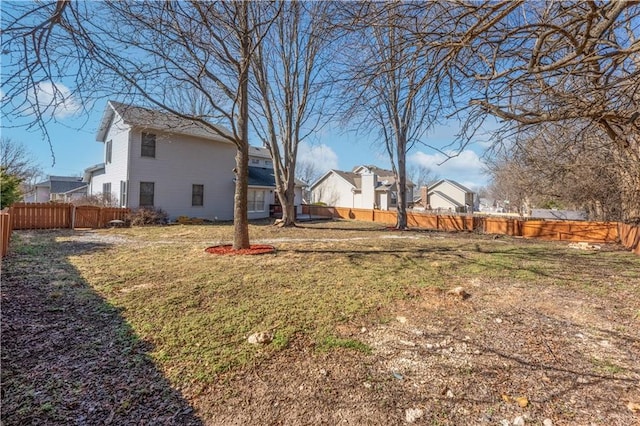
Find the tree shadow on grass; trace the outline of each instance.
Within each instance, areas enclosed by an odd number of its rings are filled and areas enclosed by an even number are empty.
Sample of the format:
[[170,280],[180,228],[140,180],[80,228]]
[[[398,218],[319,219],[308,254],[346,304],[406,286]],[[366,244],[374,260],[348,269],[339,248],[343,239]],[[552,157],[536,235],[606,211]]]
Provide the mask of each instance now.
[[107,243],[74,241],[56,241],[57,237],[73,235],[70,231],[15,232],[10,252],[2,263],[2,334],[1,338],[2,372],[2,425],[49,424],[114,424],[155,424],[202,425],[189,404],[170,384],[149,358],[150,345],[140,340],[119,312],[92,289],[68,261],[68,255],[81,255],[107,248]]

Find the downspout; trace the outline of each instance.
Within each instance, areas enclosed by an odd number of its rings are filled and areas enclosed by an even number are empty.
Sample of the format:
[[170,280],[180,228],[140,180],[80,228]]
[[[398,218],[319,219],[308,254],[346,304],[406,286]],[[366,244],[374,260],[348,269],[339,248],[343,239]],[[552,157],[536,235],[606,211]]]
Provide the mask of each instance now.
[[131,190],[130,185],[129,174],[131,165],[130,163],[132,147],[132,130],[134,129],[130,125],[127,134],[128,134],[127,151],[127,160],[125,176],[126,197],[126,201],[124,204],[124,208],[129,208],[130,204],[130,192]]

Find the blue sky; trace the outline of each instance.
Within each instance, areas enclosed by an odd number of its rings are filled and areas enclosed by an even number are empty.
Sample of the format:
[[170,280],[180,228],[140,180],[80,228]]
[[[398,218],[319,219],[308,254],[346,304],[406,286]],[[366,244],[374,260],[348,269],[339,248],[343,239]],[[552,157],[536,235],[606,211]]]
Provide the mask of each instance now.
[[[81,175],[85,168],[103,161],[103,144],[95,141],[97,129],[106,105],[107,100],[96,102],[87,115],[82,111],[89,106],[80,104],[61,83],[73,84],[74,78],[72,70],[64,70],[69,73],[66,80],[55,82],[65,99],[64,104],[56,108],[55,117],[47,123],[46,131],[50,137],[51,148],[42,130],[36,127],[29,129],[14,126],[32,121],[34,117],[3,117],[0,128],[1,136],[24,144],[32,153],[45,175]],[[368,134],[357,134],[353,132],[345,132],[337,124],[335,127],[327,126],[319,130],[309,142],[299,149],[299,161],[310,161],[322,173],[330,169],[351,170],[358,165],[369,164],[385,168],[391,168],[387,155],[375,137],[375,131]],[[460,153],[451,148],[448,153],[455,156],[446,161],[446,155],[418,144],[408,153],[407,162],[409,167],[421,165],[429,169],[438,177],[452,179],[473,189],[486,184],[488,179],[483,173],[483,167],[480,157],[484,151],[486,136],[480,135]],[[429,145],[445,150],[454,142],[459,126],[455,121],[437,127],[426,136]],[[52,98],[51,82],[41,81],[36,89],[38,102],[45,106]],[[12,102],[0,92],[3,102]],[[26,94],[32,102],[34,94]],[[113,99],[127,103],[126,99]],[[259,144],[257,138],[251,143]]]
[[[4,116],[2,122],[2,136],[24,144],[32,154],[46,175],[75,175],[80,176],[85,168],[103,161],[103,144],[95,140],[98,126],[106,104],[106,100],[101,106],[98,102],[88,117],[74,112],[74,104],[62,109],[56,118],[47,125],[47,130],[50,136],[55,160],[54,165],[51,150],[41,130],[37,128],[29,130],[23,127],[14,128],[15,120],[8,121]],[[308,143],[300,149],[299,160],[310,161],[323,172],[331,169],[350,170],[359,165],[370,164],[389,169],[389,161],[385,152],[375,144],[375,138],[370,135],[361,135],[332,128],[324,128]],[[474,189],[487,184],[488,178],[483,174],[481,156],[486,145],[481,135],[457,156],[452,158],[440,165],[445,159],[444,155],[424,146],[416,145],[408,154],[408,165],[422,165],[432,170],[438,177],[452,179]],[[429,144],[439,147],[445,147],[455,139],[456,123],[452,122],[450,125],[438,126],[428,137]]]

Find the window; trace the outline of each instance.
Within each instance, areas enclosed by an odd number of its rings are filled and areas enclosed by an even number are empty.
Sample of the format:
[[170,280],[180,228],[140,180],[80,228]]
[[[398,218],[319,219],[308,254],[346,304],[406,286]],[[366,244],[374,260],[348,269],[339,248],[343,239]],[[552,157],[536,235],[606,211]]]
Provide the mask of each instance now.
[[156,134],[146,133],[142,132],[141,155],[142,157],[146,157],[155,158],[156,154]]
[[254,159],[256,158],[252,159],[252,164],[259,164],[260,162],[260,160],[258,159]]
[[140,196],[139,205],[142,207],[150,207],[154,206],[154,182],[140,182]]
[[198,184],[193,184],[192,187],[192,206],[203,206],[204,185]]
[[265,160],[265,165],[268,166],[272,166],[272,161],[268,160]]
[[103,183],[102,190],[103,198],[106,203],[110,203],[111,201],[112,196],[111,195],[111,183]]
[[127,182],[125,181],[120,181],[120,203],[121,207],[126,207],[127,203]]
[[105,162],[107,163],[111,163],[112,161],[112,141],[110,140],[106,142]]
[[265,210],[264,203],[264,194],[265,194],[263,190],[248,190],[248,205],[247,210],[251,212],[261,212]]

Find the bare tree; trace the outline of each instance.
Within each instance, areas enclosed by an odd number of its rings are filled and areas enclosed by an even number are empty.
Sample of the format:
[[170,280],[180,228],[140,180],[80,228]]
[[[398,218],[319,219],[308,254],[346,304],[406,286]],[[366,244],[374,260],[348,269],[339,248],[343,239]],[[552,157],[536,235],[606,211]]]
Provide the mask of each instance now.
[[[9,60],[3,68],[3,90],[8,100],[4,112],[15,115],[34,110],[36,123],[46,132],[48,110],[58,108],[63,104],[63,92],[56,83],[65,82],[82,105],[90,105],[98,99],[118,94],[143,104],[198,122],[236,145],[236,182],[234,202],[234,249],[249,247],[247,204],[249,129],[249,83],[250,63],[256,47],[274,18],[263,13],[259,19],[252,13],[249,2],[78,2],[60,1],[46,4],[18,4],[2,11],[6,19],[3,23],[3,52],[7,52]],[[196,93],[207,106],[205,115],[192,114],[193,108],[182,109],[173,102],[170,89],[178,87]],[[56,88],[45,109],[37,100],[38,86],[41,81],[50,81]],[[223,131],[216,123],[223,123],[230,131]]]
[[24,144],[16,142],[10,138],[2,137],[0,140],[0,165],[3,169],[5,174],[18,177],[23,185],[22,192],[27,192],[30,188],[39,179],[43,176],[43,172],[31,153]]
[[350,73],[344,95],[350,106],[347,111],[348,118],[357,123],[360,131],[378,133],[381,143],[389,157],[396,181],[398,197],[397,204],[397,229],[407,228],[407,204],[406,185],[407,181],[406,158],[407,152],[417,143],[423,143],[428,130],[437,122],[439,112],[444,108],[446,88],[439,87],[441,76],[438,72],[436,57],[430,55],[439,53],[429,47],[431,41],[426,37],[415,37],[439,12],[443,5],[435,2],[427,2],[420,9],[409,3],[377,3],[370,2],[357,5],[352,19],[355,30],[349,43],[352,48],[348,57],[351,64],[346,66]]
[[585,210],[591,220],[622,220],[622,206],[621,193],[616,190],[620,185],[618,172],[612,165],[616,163],[610,141],[598,128],[589,134],[579,129],[570,132],[565,125],[546,124],[519,134],[506,150],[502,151],[497,160],[489,164],[493,179],[493,188],[509,195],[517,205],[542,208],[558,207]]
[[256,54],[252,57],[253,80],[255,84],[256,112],[253,116],[254,128],[270,151],[273,161],[277,196],[283,208],[281,226],[292,226],[295,222],[295,186],[297,157],[299,144],[317,131],[318,127],[329,119],[328,111],[324,108],[328,99],[327,63],[330,58],[328,49],[331,39],[327,16],[332,6],[330,2],[286,2],[273,4],[257,2],[252,6],[258,10],[281,7],[279,16],[261,43],[256,43]]
[[422,187],[435,182],[440,179],[440,176],[431,169],[423,165],[410,165],[407,169],[407,173],[410,180],[414,183],[417,188],[422,188]]
[[[640,221],[640,59],[640,3],[636,1],[609,2],[605,1],[580,2],[574,1],[540,2],[457,3],[444,18],[451,23],[448,34],[443,34],[441,43],[449,49],[448,61],[451,68],[461,69],[476,81],[476,92],[472,94],[470,105],[508,121],[508,125],[504,130],[512,134],[548,123],[564,127],[569,131],[595,132],[610,141],[611,165],[618,175],[617,186],[609,189],[621,193],[624,221]],[[578,137],[572,145],[584,143],[587,139]]]

